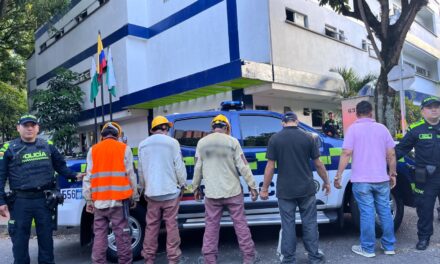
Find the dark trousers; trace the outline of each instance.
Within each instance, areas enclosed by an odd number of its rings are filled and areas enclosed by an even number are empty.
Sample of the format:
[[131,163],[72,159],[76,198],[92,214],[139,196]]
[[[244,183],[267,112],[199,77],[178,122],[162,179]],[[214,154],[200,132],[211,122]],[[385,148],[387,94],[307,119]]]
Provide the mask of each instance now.
[[47,206],[45,198],[37,198],[29,199],[17,197],[11,211],[10,210],[11,218],[8,224],[8,230],[13,246],[14,264],[30,264],[29,247],[29,241],[32,223],[32,219],[35,219],[35,223],[38,242],[38,264],[54,264],[53,241],[52,219],[51,212]]
[[418,236],[419,240],[423,240],[430,239],[433,233],[433,220],[435,203],[437,198],[440,194],[440,172],[436,172],[433,176],[428,176],[425,184],[416,183],[416,188],[423,191],[422,193],[418,192],[415,193],[415,200],[417,209],[418,221],[417,225],[418,231]]
[[316,201],[315,194],[307,197],[292,199],[278,199],[278,203],[281,217],[282,236],[281,241],[281,253],[283,257],[282,263],[287,263],[291,264],[296,262],[295,252],[296,252],[296,240],[295,219],[296,209],[298,206],[302,222],[303,238],[304,246],[308,253],[309,263],[322,263],[324,260],[324,256],[318,251],[319,243],[319,237],[317,219]]

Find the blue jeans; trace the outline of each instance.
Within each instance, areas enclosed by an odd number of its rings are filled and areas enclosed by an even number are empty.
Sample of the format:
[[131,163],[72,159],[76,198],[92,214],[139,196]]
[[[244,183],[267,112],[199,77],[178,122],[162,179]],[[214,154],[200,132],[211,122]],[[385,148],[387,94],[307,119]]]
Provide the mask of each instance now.
[[322,263],[324,260],[324,256],[318,252],[318,243],[319,237],[317,220],[316,201],[315,195],[311,195],[311,196],[293,199],[278,199],[278,203],[281,217],[282,236],[281,243],[281,254],[283,255],[283,259],[282,263],[295,263],[296,241],[295,219],[296,209],[298,206],[302,222],[303,236],[303,242],[306,250],[307,250],[310,263]]
[[363,250],[369,253],[374,253],[375,243],[375,216],[377,211],[383,233],[381,240],[382,245],[385,250],[394,250],[394,244],[396,241],[394,233],[394,223],[392,218],[389,200],[390,194],[390,187],[389,182],[384,182],[380,183],[353,183],[352,192],[358,204],[360,215],[360,243]]

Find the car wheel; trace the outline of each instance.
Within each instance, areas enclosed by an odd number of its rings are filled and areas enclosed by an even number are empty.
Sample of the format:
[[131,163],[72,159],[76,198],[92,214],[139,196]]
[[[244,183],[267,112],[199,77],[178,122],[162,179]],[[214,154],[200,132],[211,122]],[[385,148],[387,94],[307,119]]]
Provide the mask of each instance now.
[[[130,211],[129,223],[131,240],[131,246],[133,254],[133,259],[136,260],[142,258],[141,254],[145,232],[145,216],[146,210],[142,206],[138,204],[136,208]],[[113,263],[117,263],[118,261],[116,242],[116,237],[114,233],[110,227],[108,235],[108,239],[107,260]]]
[[[391,192],[390,197],[390,204],[392,216],[394,223],[394,228],[396,232],[401,225],[404,213],[404,206],[403,201],[395,192]],[[358,205],[353,195],[350,198],[350,208],[353,222],[357,229],[360,229],[360,215]],[[376,214],[376,236],[379,237],[383,234],[380,226],[380,220]]]

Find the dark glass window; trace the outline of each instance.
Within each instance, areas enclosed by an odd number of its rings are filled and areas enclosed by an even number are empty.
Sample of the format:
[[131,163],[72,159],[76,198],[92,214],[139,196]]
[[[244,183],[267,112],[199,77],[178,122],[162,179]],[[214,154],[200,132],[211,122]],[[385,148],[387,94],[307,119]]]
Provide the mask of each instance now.
[[266,147],[271,136],[278,132],[282,129],[281,119],[273,117],[267,116],[248,116],[244,115],[240,117],[241,130],[243,141],[244,147]]
[[211,128],[210,124],[213,117],[204,117],[200,118],[195,118],[191,119],[179,120],[175,121],[174,126],[174,138],[179,141],[180,144],[184,146],[191,146],[195,147],[200,139],[207,135],[211,132]]

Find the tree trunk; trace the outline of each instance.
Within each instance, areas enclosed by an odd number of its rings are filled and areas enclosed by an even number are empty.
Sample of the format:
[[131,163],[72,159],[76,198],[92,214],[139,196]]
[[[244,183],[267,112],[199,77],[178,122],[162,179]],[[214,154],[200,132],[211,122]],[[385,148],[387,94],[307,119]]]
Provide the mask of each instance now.
[[396,131],[396,121],[394,117],[395,111],[393,106],[395,102],[395,96],[396,92],[388,86],[387,72],[381,68],[381,71],[377,83],[375,91],[375,100],[376,118],[377,122],[381,123],[386,125],[391,134],[391,135],[395,135]]

